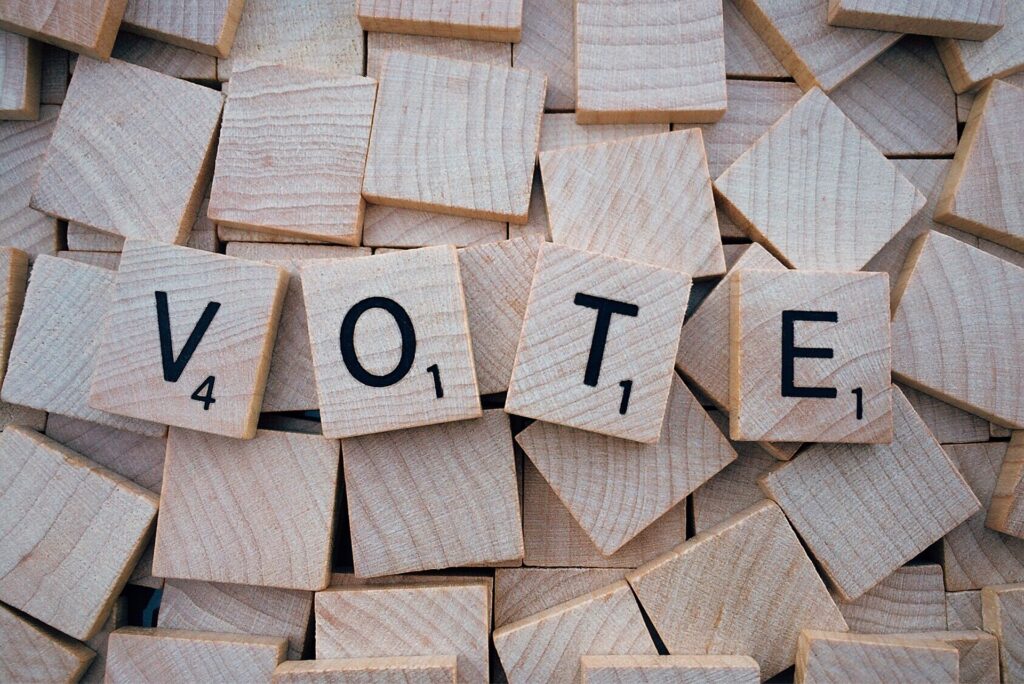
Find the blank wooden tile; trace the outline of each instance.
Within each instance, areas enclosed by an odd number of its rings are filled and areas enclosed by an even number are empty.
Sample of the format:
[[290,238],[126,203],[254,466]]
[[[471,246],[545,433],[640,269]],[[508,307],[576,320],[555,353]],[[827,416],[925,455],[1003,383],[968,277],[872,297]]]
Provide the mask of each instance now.
[[368,202],[501,221],[526,222],[534,160],[538,142],[545,87],[544,75],[517,69],[396,52],[390,55],[382,72],[362,192]]
[[70,54],[62,48],[50,45],[42,45],[40,88],[40,100],[41,104],[59,105],[63,103],[69,82],[70,76]]
[[477,62],[506,67],[512,66],[511,58],[512,52],[509,43],[504,43],[433,36],[372,32],[367,34],[367,61],[366,76],[379,80],[384,63],[388,55],[396,51],[407,52],[437,57]]
[[494,643],[503,667],[510,683],[534,681],[580,681],[580,656],[592,654],[615,655],[656,655],[656,650],[628,584],[621,580],[603,588],[495,630]]
[[489,593],[483,583],[474,585],[402,586],[367,588],[332,588],[315,594],[316,660],[332,658],[415,656],[444,654],[457,656],[458,682],[484,682],[488,675],[489,615]]
[[344,75],[334,75],[275,65],[255,65],[244,70],[235,69],[222,124],[210,202],[210,219],[219,224],[353,245],[360,243],[364,206],[361,191],[377,85],[371,79]]
[[504,42],[516,42],[520,41],[523,18],[523,0],[491,0],[473,5],[466,5],[453,0],[431,0],[427,2],[409,3],[398,0],[356,0],[356,14],[364,30],[371,32],[390,32]]
[[281,663],[274,672],[272,679],[273,684],[313,684],[317,682],[330,681],[339,684],[359,684],[363,682],[373,682],[383,684],[401,684],[414,681],[420,684],[454,684],[457,680],[457,658],[453,656],[393,656],[376,658],[338,658],[321,660],[291,661]]
[[119,252],[63,251],[57,253],[58,258],[68,259],[114,271],[118,270],[121,256]]
[[89,251],[120,252],[124,245],[124,238],[118,235],[102,232],[76,222],[68,222],[66,237],[68,249],[75,251]]
[[55,255],[59,247],[59,240],[57,220],[30,208],[30,199],[38,172],[44,161],[51,136],[55,127],[60,108],[55,106],[41,106],[39,121],[0,121],[0,242],[28,252],[32,258],[40,254]]
[[[823,92],[813,88],[714,182],[732,218],[748,233],[791,267],[812,270],[858,270],[922,208],[926,198],[896,169]],[[809,238],[809,226],[813,226],[813,240]]]
[[935,41],[953,86],[957,93],[962,93],[978,88],[992,79],[1011,75],[1024,69],[1024,7],[1019,2],[1007,1],[1005,24],[995,35],[984,41],[961,40],[944,38]]
[[28,120],[33,121],[39,118],[42,56],[41,46],[25,36],[0,30],[0,119]]
[[761,681],[759,667],[756,661],[746,656],[693,655],[660,656],[612,655],[589,655],[581,657],[582,684],[618,684],[626,682],[658,682],[687,681],[730,682],[736,684],[757,684]]
[[901,639],[910,643],[927,642],[938,642],[956,648],[959,654],[959,680],[961,684],[995,682],[999,680],[999,656],[998,641],[993,635],[980,631],[980,625],[977,629],[957,631],[926,631],[899,635]]
[[1003,681],[1017,681],[1024,677],[1024,637],[1020,626],[1024,619],[1024,584],[1008,584],[982,588],[983,623],[985,631],[995,634],[999,641],[1000,662]]
[[99,630],[147,540],[159,501],[157,496],[31,430],[9,425],[0,435],[0,520],[4,521],[0,536],[0,600],[77,639],[87,639]]
[[569,147],[622,140],[642,135],[670,132],[670,125],[662,123],[638,124],[614,124],[594,125],[577,123],[573,113],[545,113],[542,120],[539,152],[554,150]]
[[109,57],[116,34],[124,13],[127,0],[55,0],[41,4],[34,0],[12,0],[0,6],[0,29],[12,31],[89,56],[105,60]]
[[85,673],[95,656],[95,652],[81,643],[50,630],[0,604],[0,631],[5,635],[0,645],[0,676],[6,681],[30,681],[75,683]]
[[128,0],[123,19],[124,30],[143,35],[185,48],[220,57],[227,57],[231,49],[245,0],[215,0],[211,2],[197,3],[193,0]]
[[556,243],[677,270],[699,278],[724,274],[725,269],[710,180],[700,132],[691,129],[618,141],[546,151],[539,155],[552,240]]
[[[6,372],[8,361],[19,318],[22,312],[28,275],[28,258],[25,252],[9,247],[2,247],[0,251],[0,307],[0,384]],[[37,410],[0,401],[0,429],[9,424],[16,424],[35,429],[41,430],[46,423],[46,413]]]
[[[324,434],[333,437],[347,437],[481,416],[456,249],[450,245],[344,261],[319,261],[300,268]],[[339,350],[339,331],[348,322],[353,340],[348,359]],[[412,329],[402,333],[399,324]]]
[[893,444],[872,445],[818,444],[761,480],[763,490],[780,505],[845,602],[856,599],[980,509],[979,500],[898,389],[893,388]]
[[852,632],[880,634],[933,631],[944,631],[946,627],[946,609],[942,567],[938,565],[908,566],[897,569],[892,575],[881,581],[856,600],[848,603],[839,603],[838,606]]
[[[1024,318],[1017,308],[1005,306],[1024,288],[1024,269],[951,238],[933,231],[919,238],[906,262],[905,271],[896,290],[896,304],[892,324],[894,378],[962,409],[1007,426],[1024,427],[1024,404],[1019,400],[1024,388],[1024,347],[1006,342],[1024,335]],[[999,377],[1001,382],[993,384],[990,379]]]
[[983,442],[988,440],[988,427],[985,420],[904,385],[899,385],[900,389],[940,444],[950,444]]
[[507,239],[507,223],[396,207],[368,204],[366,208],[363,224],[362,244],[371,247],[412,248],[450,244],[461,247],[498,242]]
[[[1024,500],[1021,493],[1024,476],[1024,432],[1016,431],[1011,433],[1010,443],[1005,446],[1004,456],[1000,468],[986,519],[986,525],[990,528],[1012,536],[1024,538]],[[992,446],[992,452],[998,454],[999,450]]]
[[892,439],[892,402],[890,389],[889,291],[887,274],[741,270],[733,276],[731,284],[730,386],[729,403],[731,439],[782,442],[809,441],[859,443],[889,443]]
[[508,238],[513,239],[531,236],[535,235],[550,242],[547,214],[539,166],[535,171],[532,188],[529,212],[529,217],[527,223],[522,225],[508,224]]
[[625,570],[609,568],[525,568],[496,569],[494,581],[494,626],[499,627],[539,613],[554,606],[584,595],[622,579]]
[[[774,79],[789,78],[789,73],[738,9],[735,0],[723,0],[723,6],[725,49],[725,65],[727,77],[731,79],[750,78],[770,78]],[[732,85],[728,85],[729,97],[732,100]]]
[[576,7],[576,119],[582,123],[695,123],[716,121],[725,113],[726,103],[724,30],[721,2],[698,0],[681,5],[659,3],[654,0],[625,4],[611,0],[578,0]]
[[800,635],[797,662],[797,680],[805,683],[853,681],[867,682],[924,681],[940,684],[956,684],[959,680],[959,653],[956,648],[938,641],[906,640],[897,635],[871,635],[811,630],[805,630]]
[[762,677],[769,678],[793,664],[800,630],[811,628],[844,630],[847,625],[778,506],[765,500],[630,573],[626,576],[670,654],[701,652],[714,655],[751,655],[760,665]]
[[541,72],[547,76],[548,87],[545,105],[546,110],[573,111],[576,105],[576,80],[574,4],[572,0],[523,0],[522,33],[520,40],[512,45],[513,66]]
[[1005,19],[1007,2],[1003,0],[970,0],[953,3],[928,3],[917,0],[832,0],[829,4],[829,23],[836,26],[873,29],[981,41],[990,37],[1002,27]]
[[112,58],[124,61],[154,70],[174,77],[192,81],[213,82],[217,80],[217,58],[208,54],[204,54],[153,39],[125,32],[120,32],[112,52]]
[[55,441],[116,473],[157,494],[161,491],[166,443],[166,438],[147,436],[52,413],[46,421],[46,435]]
[[947,592],[945,596],[946,600],[946,611],[947,629],[955,631],[960,630],[980,630],[982,626],[982,607],[980,590],[972,591]]

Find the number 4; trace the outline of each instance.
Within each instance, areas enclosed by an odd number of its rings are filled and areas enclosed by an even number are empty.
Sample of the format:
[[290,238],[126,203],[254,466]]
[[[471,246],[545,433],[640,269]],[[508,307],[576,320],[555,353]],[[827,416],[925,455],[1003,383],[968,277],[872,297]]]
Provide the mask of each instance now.
[[[191,395],[191,399],[203,403],[203,410],[208,411],[211,404],[216,402],[213,396],[215,377],[211,375],[204,380]],[[205,395],[203,393],[205,387]]]

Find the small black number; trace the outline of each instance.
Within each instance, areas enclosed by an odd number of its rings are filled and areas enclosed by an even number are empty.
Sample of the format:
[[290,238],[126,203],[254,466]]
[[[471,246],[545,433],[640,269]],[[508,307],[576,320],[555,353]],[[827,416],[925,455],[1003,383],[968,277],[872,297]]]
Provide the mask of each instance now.
[[619,413],[624,416],[627,412],[633,381],[631,380],[625,380],[618,383],[623,389],[622,397],[619,408]]
[[443,398],[444,394],[442,384],[440,378],[439,368],[437,364],[433,364],[427,368],[427,372],[431,374],[433,377],[436,398]]
[[852,390],[850,392],[856,396],[856,420],[863,420],[863,389],[859,387]]
[[[204,411],[208,411],[211,405],[217,401],[213,398],[213,393],[215,380],[215,376],[211,375],[205,379],[201,385],[192,393],[191,398],[196,401],[202,402]],[[205,388],[205,394],[202,393]]]

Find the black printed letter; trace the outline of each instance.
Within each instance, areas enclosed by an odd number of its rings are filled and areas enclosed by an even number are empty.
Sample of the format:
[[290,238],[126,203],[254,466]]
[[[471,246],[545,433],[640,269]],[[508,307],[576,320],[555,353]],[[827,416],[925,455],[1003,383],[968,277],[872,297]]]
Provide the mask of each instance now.
[[[340,345],[343,361],[353,377],[363,384],[372,387],[388,387],[401,381],[410,370],[414,362],[416,351],[416,337],[412,321],[405,309],[392,299],[381,297],[370,297],[359,302],[348,311],[343,320],[340,330]],[[369,372],[361,365],[354,347],[354,335],[356,324],[364,312],[375,308],[379,308],[391,314],[399,328],[401,339],[401,357],[395,368],[385,375],[377,375]]]
[[783,397],[810,398],[836,398],[838,391],[834,388],[808,387],[795,387],[794,382],[794,362],[796,358],[816,358],[831,359],[834,355],[833,348],[809,348],[794,346],[794,321],[838,323],[838,312],[816,311],[796,311],[788,310],[782,312],[781,392]]
[[574,300],[576,305],[594,309],[598,312],[591,346],[585,371],[584,384],[593,387],[597,386],[607,340],[611,318],[613,314],[618,314],[633,317],[638,316],[639,309],[637,305],[585,294],[577,293]]
[[169,316],[169,310],[167,292],[157,291],[155,293],[161,355],[164,379],[168,382],[177,382],[181,376],[197,347],[213,320],[221,305],[217,302],[209,302],[181,351],[177,359],[174,357]]

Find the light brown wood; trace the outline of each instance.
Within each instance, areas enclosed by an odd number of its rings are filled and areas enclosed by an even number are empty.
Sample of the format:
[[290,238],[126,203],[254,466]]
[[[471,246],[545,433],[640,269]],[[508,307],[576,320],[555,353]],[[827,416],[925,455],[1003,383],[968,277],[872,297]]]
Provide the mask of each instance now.
[[516,42],[520,41],[523,18],[523,0],[487,0],[471,5],[464,4],[454,0],[429,0],[425,2],[409,3],[402,0],[356,0],[356,14],[364,30],[371,32],[389,32],[503,42]]
[[952,631],[965,630],[982,630],[982,606],[980,589],[971,591],[947,592],[945,596],[947,629]]
[[[1024,538],[1024,497],[1022,497],[1022,486],[1024,478],[1024,431],[1013,431],[1009,443],[1005,448],[1005,454],[1000,468],[986,519],[986,526],[1008,535]],[[993,447],[994,454],[999,452]]]
[[[7,365],[17,326],[23,307],[28,275],[28,258],[25,252],[9,247],[0,248],[0,309],[0,387],[7,370]],[[8,424],[17,424],[41,431],[46,422],[46,413],[33,409],[0,401],[0,431]]]
[[410,682],[421,684],[454,684],[457,680],[457,660],[455,656],[395,656],[375,658],[340,658],[334,659],[284,662],[277,667],[272,678],[273,684],[406,684]]
[[249,230],[217,225],[216,230],[217,237],[222,243],[237,242],[251,242],[277,244],[322,245],[327,243],[307,238],[293,237],[280,234],[263,233]]
[[24,36],[0,30],[0,119],[27,120],[31,122],[39,118],[42,59],[42,52],[39,44]]
[[96,230],[82,224],[73,221],[68,223],[66,238],[68,250],[76,251],[120,252],[123,248],[125,239],[121,236]]
[[216,225],[208,218],[209,200],[204,198],[185,245],[194,249],[218,253],[220,252],[220,242],[217,234]]
[[496,628],[525,618],[557,605],[584,595],[622,579],[625,570],[609,568],[525,568],[496,569],[494,581],[494,624]]
[[[736,5],[736,0],[723,0],[724,33],[725,45],[725,65],[727,77],[731,79],[753,78],[776,79],[788,78],[789,74],[783,65],[772,53],[763,40],[740,12]],[[729,97],[732,98],[732,86],[729,85]]]
[[961,40],[944,38],[936,40],[936,45],[956,93],[963,93],[978,88],[994,78],[1001,78],[1024,70],[1024,7],[1018,2],[1007,1],[1005,24],[995,35],[984,41]]
[[41,3],[36,0],[11,0],[0,5],[0,29],[12,31],[89,56],[105,60],[109,58],[112,46],[128,0],[53,0]]
[[529,217],[527,223],[522,225],[508,224],[508,239],[514,239],[535,235],[545,240],[550,241],[548,222],[540,170],[536,168],[533,181],[529,209]]
[[670,128],[669,124],[616,124],[594,125],[577,123],[573,113],[545,113],[542,120],[541,134],[538,150],[542,152],[583,145],[623,140],[637,136],[669,132]]
[[993,635],[980,631],[980,624],[977,629],[958,631],[933,631],[899,635],[902,640],[912,643],[936,641],[957,649],[959,654],[959,680],[961,684],[980,684],[999,682],[999,654],[998,641]]
[[582,684],[616,684],[639,683],[652,684],[678,682],[703,682],[707,684],[757,684],[761,681],[759,667],[756,661],[746,656],[696,655],[654,656],[637,656],[631,655],[617,656],[590,655],[581,657]]
[[805,629],[800,635],[796,665],[796,681],[801,684],[853,681],[862,682],[902,682],[925,681],[937,684],[955,684],[959,682],[959,653],[956,648],[936,640],[907,640],[898,635],[879,635],[851,634]]
[[410,248],[450,244],[461,247],[498,242],[507,239],[508,224],[504,222],[473,218],[388,206],[367,204],[363,225],[362,244],[373,247]]
[[366,76],[379,80],[384,63],[388,55],[397,51],[467,61],[479,62],[497,66],[508,67],[512,65],[510,44],[506,43],[432,36],[372,32],[367,34],[367,57]]
[[[1003,245],[982,238],[978,238],[978,246],[980,249],[1012,263],[1017,266],[1024,268],[1024,252],[1017,251]],[[1009,434],[1003,434],[1006,438]]]
[[852,632],[879,634],[936,631],[944,631],[946,627],[945,596],[942,567],[938,565],[909,565],[898,569],[891,575],[881,581],[856,600],[848,603],[839,603],[838,606]]
[[676,654],[749,655],[759,663],[762,677],[768,679],[794,663],[799,630],[810,628],[844,630],[847,625],[782,512],[776,505],[766,500],[734,516],[626,575],[628,580],[669,652]]
[[512,46],[512,62],[514,66],[544,73],[547,77],[548,87],[544,109],[560,111],[573,111],[576,105],[575,29],[573,0],[522,0],[523,9],[521,40]]
[[1024,621],[1024,584],[1008,584],[982,588],[982,604],[984,629],[997,637],[999,641],[999,655],[1003,682],[1019,681],[1024,675],[1024,633],[1021,626]]
[[154,545],[154,540],[151,540],[146,546],[141,557],[129,577],[128,584],[136,586],[145,587],[153,589],[161,589],[164,584],[164,578],[153,577],[152,568]]
[[95,655],[85,673],[78,681],[82,684],[99,684],[104,681],[106,666],[106,657],[108,649],[109,636],[114,631],[125,626],[128,619],[128,600],[122,595],[116,600],[113,608],[99,632],[84,644],[94,651]]
[[845,602],[854,600],[980,509],[980,502],[899,390],[893,389],[893,444],[881,445],[818,444],[761,480],[762,489],[780,505]]
[[129,33],[121,32],[118,36],[112,52],[112,58],[124,61],[151,69],[174,77],[192,81],[207,82],[217,82],[217,61],[216,57],[169,44],[161,41]]
[[0,678],[10,682],[20,681],[25,682],[32,681],[71,684],[77,682],[88,669],[95,656],[95,652],[81,643],[48,629],[0,604],[0,632],[4,637],[0,643]]
[[152,0],[128,0],[123,19],[124,30],[143,35],[191,50],[220,57],[227,57],[231,49],[245,0]]
[[920,0],[831,0],[829,4],[829,23],[836,26],[873,29],[981,41],[989,38],[1002,28],[1006,12],[1007,0],[971,0],[953,3],[931,3]]
[[[963,93],[957,95],[957,114],[959,123],[966,123],[968,119],[971,110],[981,89]],[[1024,87],[1024,72],[1020,72],[1007,76],[1005,76],[999,79],[1018,87]]]
[[113,271],[117,271],[119,266],[121,255],[119,252],[68,251],[63,250],[57,253],[57,257],[104,268]]
[[166,442],[166,438],[146,436],[52,413],[46,421],[46,436],[89,459],[95,463],[116,473],[157,494],[161,491]]
[[58,224],[56,219],[45,215],[30,207],[30,199],[38,172],[44,161],[51,136],[55,127],[60,108],[55,106],[41,106],[39,121],[0,121],[0,243],[18,248],[29,253],[33,259],[40,254],[55,255],[59,248]]
[[70,54],[62,48],[50,45],[42,45],[40,89],[40,104],[59,105],[63,103],[69,82],[70,76]]
[[904,385],[897,385],[940,444],[963,444],[987,441],[989,432],[987,421]]

